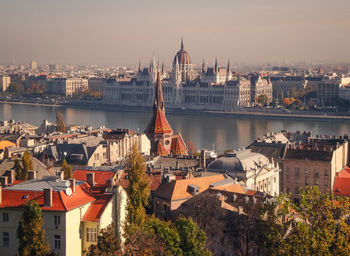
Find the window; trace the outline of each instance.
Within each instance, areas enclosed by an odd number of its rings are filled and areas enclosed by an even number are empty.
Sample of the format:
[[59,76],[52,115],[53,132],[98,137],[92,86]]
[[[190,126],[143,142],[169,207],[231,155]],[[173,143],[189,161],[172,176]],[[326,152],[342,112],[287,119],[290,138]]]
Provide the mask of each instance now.
[[95,228],[87,228],[87,233],[86,231],[87,237],[86,241],[87,240],[89,242],[96,242],[97,240],[97,229]]
[[105,151],[103,154],[103,158],[107,158],[107,153]]
[[9,247],[9,233],[7,232],[3,232],[3,247]]
[[319,185],[319,179],[316,175],[314,178],[314,185]]
[[328,170],[324,170],[324,176],[328,176]]
[[295,176],[295,183],[298,184],[299,184],[299,176]]
[[288,166],[286,169],[287,174],[288,173],[290,172],[290,168]]
[[309,172],[308,168],[305,168],[305,174],[309,174]]
[[99,157],[99,153],[96,153],[94,156],[94,160],[99,160],[100,156]]
[[8,222],[9,220],[9,214],[7,213],[3,213],[3,222]]
[[276,177],[274,177],[274,183],[276,183]]
[[290,176],[288,174],[286,177],[286,182],[287,184],[290,183]]
[[328,178],[325,178],[324,181],[324,185],[326,186],[330,185],[329,184]]
[[318,172],[315,168],[314,170],[314,175],[317,176],[320,174]]
[[60,225],[60,216],[54,216],[54,219],[55,225]]
[[305,177],[305,185],[309,185],[309,178],[307,177]]
[[295,175],[299,176],[300,169],[299,168],[295,168]]
[[59,250],[61,247],[61,240],[60,235],[55,235],[54,238],[54,249]]

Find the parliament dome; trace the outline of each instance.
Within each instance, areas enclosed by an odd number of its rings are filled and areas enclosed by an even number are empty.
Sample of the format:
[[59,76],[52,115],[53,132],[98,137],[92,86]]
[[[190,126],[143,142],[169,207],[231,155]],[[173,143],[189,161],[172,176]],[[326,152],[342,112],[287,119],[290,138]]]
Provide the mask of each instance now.
[[190,56],[186,50],[184,48],[183,40],[181,40],[181,45],[180,49],[176,54],[174,58],[173,64],[176,65],[176,60],[178,60],[178,63],[181,65],[188,64],[192,64]]

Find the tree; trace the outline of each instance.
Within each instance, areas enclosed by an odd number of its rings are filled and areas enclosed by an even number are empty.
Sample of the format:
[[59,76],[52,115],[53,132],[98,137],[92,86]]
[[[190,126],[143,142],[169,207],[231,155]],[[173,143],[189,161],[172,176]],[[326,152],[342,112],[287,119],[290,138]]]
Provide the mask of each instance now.
[[24,180],[25,178],[26,177],[22,177],[22,165],[21,167],[20,161],[17,157],[14,161],[14,165],[13,168],[15,171],[15,176],[16,180]]
[[266,95],[260,95],[257,97],[257,101],[259,105],[266,105],[268,103],[268,99]]
[[67,180],[71,178],[72,178],[72,169],[71,165],[67,164],[67,162],[65,158],[62,163],[61,170],[62,171],[64,172],[64,179]]
[[180,247],[182,251],[184,256],[205,255],[211,255],[211,252],[207,249],[206,244],[206,236],[205,232],[198,228],[197,224],[192,221],[192,218],[178,218],[175,223],[175,225],[180,237]]
[[28,171],[33,169],[32,157],[28,150],[23,154],[22,159],[22,175],[21,173],[22,180],[27,180],[28,178]]
[[262,225],[261,234],[266,248],[270,250],[270,255],[350,255],[350,226],[348,225],[349,217],[349,200],[342,198],[335,199],[333,195],[320,193],[317,187],[306,187],[306,190],[301,193],[300,201],[297,203],[292,203],[287,200],[281,200],[283,196],[276,202],[271,204],[267,204],[263,207],[267,210],[263,212],[266,223]]
[[105,228],[101,230],[100,234],[97,239],[97,244],[95,245],[91,245],[87,251],[85,256],[105,256],[114,255],[119,252],[120,253],[121,246],[120,245],[120,241],[115,235],[115,230],[114,225],[110,225]]
[[132,153],[128,160],[128,169],[127,169],[129,184],[127,191],[128,195],[128,204],[127,208],[128,212],[128,216],[127,217],[128,223],[133,224],[142,225],[146,218],[146,212],[145,207],[147,206],[150,193],[149,180],[146,174],[145,165],[144,160],[139,152],[136,144],[133,145]]
[[7,88],[6,93],[15,94],[23,94],[25,90],[23,85],[18,83],[10,83],[9,87]]
[[195,155],[197,151],[195,144],[191,141],[187,141],[186,143],[188,151],[189,154],[191,155]]
[[45,238],[45,231],[43,228],[43,220],[42,213],[41,209],[36,201],[32,200],[28,200],[25,204],[24,210],[19,222],[17,230],[17,236],[19,240],[19,246],[18,251],[19,255],[26,256],[47,255],[52,254],[48,243]]
[[64,120],[64,118],[62,112],[57,112],[56,115],[56,130],[59,132],[65,133],[66,131],[66,126]]

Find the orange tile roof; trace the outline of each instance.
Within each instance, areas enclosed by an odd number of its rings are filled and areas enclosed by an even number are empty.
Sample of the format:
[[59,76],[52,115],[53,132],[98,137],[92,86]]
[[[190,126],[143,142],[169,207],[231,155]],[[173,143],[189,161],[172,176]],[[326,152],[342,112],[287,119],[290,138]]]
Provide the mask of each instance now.
[[77,180],[83,181],[87,181],[87,173],[94,173],[95,181],[96,184],[99,185],[105,185],[107,180],[107,179],[111,178],[115,178],[115,177],[117,173],[116,171],[106,171],[88,170],[75,170],[73,174],[73,178]]
[[162,143],[158,140],[156,143],[156,154],[162,156],[168,156],[170,152],[169,152],[166,150],[165,149]]
[[336,172],[336,176],[340,177],[349,178],[350,178],[350,167],[346,166],[343,170],[337,173]]
[[91,203],[85,214],[82,219],[84,221],[98,221],[100,218],[106,207],[111,200],[112,199],[112,195],[110,194],[104,194],[106,195],[101,195],[97,197],[97,200]]
[[164,183],[160,185],[155,193],[156,196],[170,200],[168,201],[177,200],[188,199],[192,197],[191,193],[187,192],[188,185],[194,185],[199,187],[201,192],[207,190],[211,184],[225,179],[225,176],[222,174],[219,175],[209,176],[193,178],[189,179],[184,179],[173,181],[170,183]]
[[155,122],[154,133],[159,134],[161,134],[172,133],[173,131],[170,125],[167,120],[165,115],[165,111],[159,110],[158,108],[156,115]]
[[[161,183],[161,175],[147,175],[150,181],[150,190],[152,191],[156,191]],[[124,172],[121,178],[116,183],[121,186],[126,190],[129,184],[129,180],[127,178],[128,173]]]
[[245,194],[245,192],[243,188],[240,184],[232,184],[228,185],[219,187],[212,187],[211,189],[221,190],[224,191],[232,192],[236,193]]
[[2,192],[2,201],[0,205],[0,208],[8,208],[6,207],[14,208],[23,207],[27,200],[36,200],[39,204],[42,210],[55,211],[68,211],[96,200],[90,187],[87,183],[82,184],[76,187],[75,193],[71,196],[66,195],[64,191],[52,191],[52,206],[48,207],[44,206],[44,196],[43,191],[36,191],[14,190],[7,190],[5,187]]
[[171,153],[175,155],[186,155],[188,154],[186,145],[184,141],[183,140],[181,135],[174,135],[171,142]]
[[334,195],[339,196],[350,196],[350,177],[335,177],[334,183],[333,190]]

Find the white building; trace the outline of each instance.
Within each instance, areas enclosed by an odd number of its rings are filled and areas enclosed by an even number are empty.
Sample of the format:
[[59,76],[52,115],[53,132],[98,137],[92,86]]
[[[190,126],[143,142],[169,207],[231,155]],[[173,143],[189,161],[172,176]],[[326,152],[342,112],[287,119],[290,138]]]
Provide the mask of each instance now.
[[[0,234],[1,238],[0,249],[1,255],[16,255],[18,249],[19,243],[16,233],[19,220],[23,212],[23,206],[27,200],[34,200],[38,202],[42,210],[44,223],[43,226],[46,238],[50,245],[51,249],[55,250],[60,256],[71,255],[83,255],[83,251],[88,248],[91,244],[96,244],[98,235],[101,229],[106,227],[113,222],[116,224],[118,234],[122,234],[122,221],[118,218],[125,218],[126,196],[126,192],[120,187],[111,190],[113,184],[106,181],[106,184],[96,184],[94,172],[86,174],[88,182],[71,180],[63,180],[62,176],[50,176],[40,179],[35,179],[35,172],[32,172],[29,176],[33,179],[15,185],[7,184],[9,177],[1,177],[2,185],[2,189],[0,186],[0,213],[2,217],[0,220],[1,232]],[[94,190],[95,186],[106,187],[106,192],[98,192]]]
[[255,190],[266,193],[273,196],[277,196],[280,192],[279,187],[279,178],[280,172],[279,165],[274,163],[273,161],[270,162],[268,158],[261,154],[253,152],[249,149],[242,150],[226,153],[224,156],[219,158],[208,165],[207,171],[212,172],[226,173],[229,176],[245,183],[247,189]]
[[2,92],[6,92],[6,91],[9,86],[11,82],[11,78],[8,76],[0,76],[0,88]]
[[55,78],[47,81],[46,92],[54,94],[58,94],[66,96],[73,96],[74,94],[83,92],[88,91],[88,81],[87,79],[79,78]]

